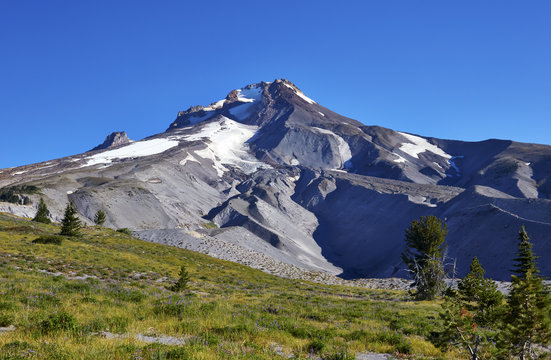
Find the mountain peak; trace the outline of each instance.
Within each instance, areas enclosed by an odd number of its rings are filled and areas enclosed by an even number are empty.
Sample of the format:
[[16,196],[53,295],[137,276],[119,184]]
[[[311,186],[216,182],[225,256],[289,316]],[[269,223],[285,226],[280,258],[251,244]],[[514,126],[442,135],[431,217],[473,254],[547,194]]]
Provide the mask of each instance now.
[[250,84],[242,88],[231,90],[224,99],[214,102],[207,106],[192,106],[186,110],[178,112],[177,119],[169,126],[168,131],[173,130],[183,127],[196,124],[204,121],[213,119],[220,115],[241,122],[253,122],[260,117],[260,113],[264,112],[272,104],[279,102],[305,106],[316,104],[316,102],[306,96],[299,88],[290,81],[282,78],[283,79],[277,79],[272,82],[263,82]]
[[128,137],[125,131],[121,131],[123,132],[113,132],[106,137],[103,143],[97,146],[90,150],[90,151],[94,151],[112,148],[127,144],[132,142],[132,140],[128,138]]

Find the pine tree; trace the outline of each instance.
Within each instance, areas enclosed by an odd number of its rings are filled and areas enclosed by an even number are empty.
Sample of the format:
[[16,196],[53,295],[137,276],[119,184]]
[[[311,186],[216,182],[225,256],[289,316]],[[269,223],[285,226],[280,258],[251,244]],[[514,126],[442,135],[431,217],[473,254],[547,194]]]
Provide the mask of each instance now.
[[417,299],[432,299],[442,294],[445,287],[444,281],[443,255],[445,247],[445,237],[447,234],[447,226],[442,224],[441,220],[433,216],[422,217],[418,220],[413,221],[407,230],[405,236],[407,249],[402,254],[402,259],[407,266],[414,277],[414,281],[412,286],[416,287],[417,291],[415,295]]
[[544,284],[536,264],[536,258],[532,250],[532,245],[524,227],[519,232],[519,246],[518,255],[515,261],[515,267],[513,271],[511,289],[507,297],[507,307],[504,322],[504,328],[500,335],[499,346],[501,350],[498,356],[504,359],[513,356],[523,360],[536,358],[534,345],[546,345],[550,343],[551,329],[550,317],[551,305],[551,299],[549,290]]
[[62,225],[60,234],[68,236],[77,236],[81,227],[81,222],[77,216],[77,212],[74,203],[70,200],[66,208],[64,213],[64,217],[61,223]]
[[470,266],[470,271],[458,284],[458,293],[467,310],[475,313],[475,322],[480,326],[492,325],[498,321],[502,314],[503,296],[497,288],[497,286],[493,280],[484,278],[485,271],[476,257],[474,257]]
[[48,224],[52,222],[49,218],[49,211],[42,197],[40,199],[37,212],[34,218],[33,217],[33,221]]
[[187,271],[185,267],[185,265],[182,265],[180,269],[178,281],[171,287],[170,288],[171,291],[178,292],[182,291],[186,289],[187,289],[187,285],[190,279],[189,273]]
[[471,360],[487,359],[491,358],[491,350],[503,308],[503,295],[498,291],[495,283],[490,279],[484,279],[484,270],[475,256],[470,267],[470,273],[459,282],[457,291],[451,291],[446,297],[442,307],[444,311],[441,315],[445,328],[435,340],[435,344],[441,348],[445,349],[454,344],[459,345],[468,351]]
[[102,210],[98,210],[95,215],[94,218],[94,223],[99,226],[101,226],[105,223],[106,219],[106,215],[105,214]]

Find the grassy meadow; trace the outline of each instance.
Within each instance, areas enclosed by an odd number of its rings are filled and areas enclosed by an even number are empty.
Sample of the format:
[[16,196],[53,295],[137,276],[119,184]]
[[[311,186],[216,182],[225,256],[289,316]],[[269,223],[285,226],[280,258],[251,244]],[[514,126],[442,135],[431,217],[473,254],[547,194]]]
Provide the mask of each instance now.
[[[58,234],[60,226],[41,224],[0,213],[0,328],[0,360],[18,359],[283,359],[292,356],[299,359],[354,359],[356,354],[369,351],[394,354],[397,358],[418,359],[452,359],[463,358],[459,353],[442,354],[427,339],[434,327],[439,327],[439,302],[412,302],[406,292],[319,284],[276,277],[251,268],[186,250],[142,241],[123,233],[100,227],[89,227],[82,230],[82,236],[63,239],[61,245],[32,243],[39,236]],[[191,277],[188,290],[177,293],[167,290],[177,279],[181,264],[185,265]]]

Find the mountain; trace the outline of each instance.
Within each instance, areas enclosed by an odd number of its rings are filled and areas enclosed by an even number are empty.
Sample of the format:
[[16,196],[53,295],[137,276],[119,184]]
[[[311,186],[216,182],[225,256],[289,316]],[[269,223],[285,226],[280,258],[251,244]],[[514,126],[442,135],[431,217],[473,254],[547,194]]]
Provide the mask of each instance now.
[[[287,265],[337,274],[347,278],[405,276],[400,254],[404,248],[404,232],[412,220],[424,215],[435,215],[445,220],[449,228],[448,257],[455,260],[459,276],[466,272],[473,256],[478,256],[488,275],[498,279],[508,279],[517,243],[517,231],[524,224],[531,236],[536,254],[543,257],[551,256],[551,243],[547,239],[551,229],[551,146],[492,139],[478,142],[437,139],[364,124],[333,112],[308,97],[291,82],[283,79],[251,85],[232,91],[223,99],[207,106],[195,106],[180,112],[165,132],[131,143],[106,140],[107,148],[42,163],[0,170],[0,191],[16,193],[31,199],[32,205],[0,203],[0,210],[33,217],[39,196],[43,196],[55,220],[60,220],[68,196],[73,201],[85,221],[91,224],[96,211],[102,209],[107,215],[106,225],[115,228],[129,227],[143,239],[189,248],[277,273]],[[551,276],[551,261],[539,263],[543,275]]]

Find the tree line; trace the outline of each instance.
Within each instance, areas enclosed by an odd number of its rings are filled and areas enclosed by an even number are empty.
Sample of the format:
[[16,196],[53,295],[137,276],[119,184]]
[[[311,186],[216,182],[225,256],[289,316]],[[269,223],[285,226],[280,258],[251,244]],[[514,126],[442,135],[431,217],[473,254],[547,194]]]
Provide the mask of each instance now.
[[[60,235],[69,236],[75,236],[79,235],[79,231],[82,227],[82,223],[77,215],[78,213],[72,200],[69,201],[64,211],[64,216],[61,222],[61,228]],[[48,224],[51,223],[50,217],[50,213],[42,197],[40,198],[36,214],[32,221]],[[102,226],[106,220],[106,215],[102,210],[98,210],[94,217],[94,223],[99,226]]]
[[402,259],[414,279],[412,295],[418,300],[430,300],[443,296],[441,319],[443,323],[443,329],[432,334],[432,342],[443,350],[453,345],[461,347],[467,351],[472,360],[487,359],[508,359],[517,358],[522,360],[550,357],[537,351],[538,347],[548,345],[551,339],[551,301],[550,288],[546,286],[537,266],[529,237],[524,226],[518,231],[518,249],[514,264],[509,293],[504,297],[494,281],[484,277],[485,271],[476,257],[472,259],[469,273],[458,282],[457,288],[446,287],[444,265],[446,244],[445,239],[448,232],[447,226],[439,219],[432,215],[413,221],[405,233],[406,250],[402,254]]

